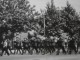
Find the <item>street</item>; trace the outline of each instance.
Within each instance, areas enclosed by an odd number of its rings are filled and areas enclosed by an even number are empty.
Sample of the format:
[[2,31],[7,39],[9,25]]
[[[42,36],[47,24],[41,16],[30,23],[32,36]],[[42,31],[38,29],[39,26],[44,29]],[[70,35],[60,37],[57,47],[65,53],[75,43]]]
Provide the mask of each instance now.
[[1,57],[0,56],[0,60],[80,60],[80,55],[76,54],[78,55],[11,55],[9,56],[5,55]]

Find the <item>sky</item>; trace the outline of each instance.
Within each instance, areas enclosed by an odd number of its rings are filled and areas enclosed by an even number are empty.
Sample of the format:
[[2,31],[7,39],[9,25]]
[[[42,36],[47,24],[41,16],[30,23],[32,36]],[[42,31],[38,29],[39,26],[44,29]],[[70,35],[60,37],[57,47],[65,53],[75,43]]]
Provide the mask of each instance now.
[[[76,9],[77,12],[80,12],[80,0],[54,0],[54,2],[55,6],[61,8],[61,7],[65,7],[66,5],[66,1],[70,1],[69,2],[72,6],[75,10]],[[28,0],[32,6],[35,5],[36,7],[34,8],[38,11],[40,11],[41,8],[42,10],[45,9],[47,3],[51,1],[52,0]]]

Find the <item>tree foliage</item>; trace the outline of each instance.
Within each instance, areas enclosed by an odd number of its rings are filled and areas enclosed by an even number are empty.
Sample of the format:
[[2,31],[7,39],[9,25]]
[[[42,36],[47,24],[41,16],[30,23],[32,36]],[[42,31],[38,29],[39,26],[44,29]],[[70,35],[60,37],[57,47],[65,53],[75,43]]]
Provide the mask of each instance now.
[[76,32],[78,29],[80,25],[79,26],[80,21],[79,20],[79,16],[76,11],[71,5],[71,3],[70,5],[68,1],[67,3],[67,6],[63,8],[63,10],[61,12],[61,18],[63,19],[65,24],[63,26],[63,30],[68,33],[69,33],[70,36],[73,36]]
[[[79,33],[80,26],[79,22],[80,24],[80,19],[79,21],[80,18],[78,14],[74,8],[73,8],[69,2],[67,2],[65,7],[64,7],[60,10],[61,9],[57,9],[57,7],[55,7],[53,0],[51,0],[51,3],[49,3],[45,6],[47,6],[46,9],[45,14],[44,12],[45,19],[46,29],[45,27],[46,36],[51,36],[58,35],[59,37],[60,33],[60,30],[62,30],[66,33],[68,33],[71,37],[75,35],[77,33]],[[53,33],[54,33],[54,34],[53,35]]]
[[[6,33],[7,35],[9,29],[14,35],[15,32],[19,32],[24,31],[24,25],[26,25],[31,28],[31,21],[32,23],[35,18],[36,15],[37,17],[38,12],[36,12],[35,7],[36,6],[31,6],[28,0],[0,0],[0,24],[1,24],[0,28],[2,28],[0,30],[1,34],[2,32],[1,37],[3,33]],[[35,23],[35,22],[34,21],[34,23]]]
[[58,29],[59,21],[59,15],[60,15],[59,11],[55,6],[53,0],[51,0],[51,3],[48,3],[46,8],[45,17],[46,23],[45,21],[46,27],[46,35],[51,35],[52,37],[54,32],[58,33],[58,31],[59,27]]

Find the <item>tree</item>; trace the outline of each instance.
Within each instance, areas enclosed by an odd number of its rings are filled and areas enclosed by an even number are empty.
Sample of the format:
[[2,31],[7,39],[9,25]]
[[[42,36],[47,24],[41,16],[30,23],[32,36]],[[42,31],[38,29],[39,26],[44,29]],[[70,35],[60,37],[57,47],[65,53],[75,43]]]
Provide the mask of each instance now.
[[53,0],[51,0],[51,3],[48,3],[46,8],[45,17],[46,30],[47,31],[45,31],[47,36],[53,36],[53,33],[56,32],[57,33],[59,29],[58,25],[59,27],[59,20],[60,22],[59,15],[60,15],[59,11],[55,6]]
[[[1,27],[3,27],[2,25],[6,26],[9,28],[5,30],[8,31],[9,30],[14,34],[16,31],[19,32],[23,31],[23,27],[25,23],[27,24],[25,25],[28,25],[30,28],[30,24],[28,24],[26,22],[31,23],[32,20],[34,20],[34,18],[36,14],[35,15],[36,12],[34,8],[36,6],[32,6],[30,5],[28,0],[0,0],[0,19]],[[5,32],[2,31],[4,28],[1,30],[0,28],[0,32],[3,33]],[[6,22],[5,24],[1,23],[3,22],[4,19]],[[2,35],[1,34],[1,36],[2,36]]]
[[71,3],[70,5],[68,1],[67,3],[67,6],[63,8],[63,10],[61,12],[61,18],[64,20],[62,20],[64,24],[63,23],[62,28],[64,31],[65,32],[69,33],[69,34],[71,37],[75,34],[77,30],[80,25],[79,24],[80,20],[79,22],[79,16],[76,11],[71,5]]

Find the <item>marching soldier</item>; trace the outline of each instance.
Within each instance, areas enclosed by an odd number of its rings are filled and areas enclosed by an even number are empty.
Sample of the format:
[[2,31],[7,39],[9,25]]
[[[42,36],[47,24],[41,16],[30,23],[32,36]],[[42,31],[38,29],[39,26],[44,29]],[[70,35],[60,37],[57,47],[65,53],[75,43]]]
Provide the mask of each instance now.
[[3,42],[3,47],[2,51],[1,56],[3,56],[4,50],[6,52],[8,56],[10,55],[7,47],[8,45],[7,40],[6,40],[4,41]]
[[77,52],[75,44],[75,39],[73,37],[68,43],[69,54],[71,54],[73,50],[74,51],[76,55]]
[[59,55],[60,51],[61,48],[63,52],[64,53],[66,54],[66,51],[65,51],[62,39],[61,38],[57,41],[56,45],[57,43],[57,55]]

